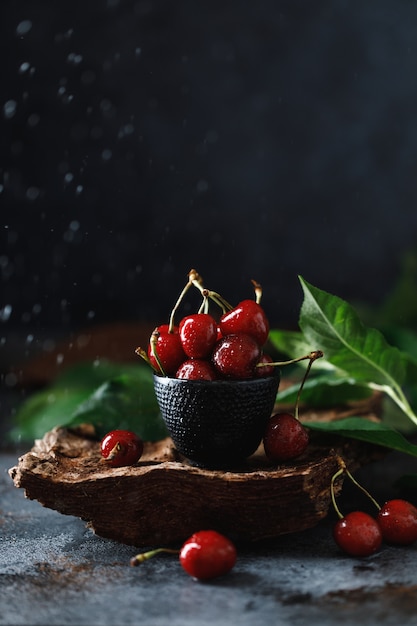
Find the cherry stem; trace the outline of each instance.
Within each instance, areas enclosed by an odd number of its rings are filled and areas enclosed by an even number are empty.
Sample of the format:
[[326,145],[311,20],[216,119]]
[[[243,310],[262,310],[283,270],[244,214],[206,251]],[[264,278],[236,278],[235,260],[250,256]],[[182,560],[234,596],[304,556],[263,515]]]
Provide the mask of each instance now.
[[151,353],[153,357],[154,357],[156,361],[161,374],[166,377],[166,374],[163,367],[161,362],[157,353],[156,346],[159,335],[157,328],[152,332],[150,339],[150,343]]
[[140,347],[135,348],[135,353],[143,359],[156,373],[159,373],[157,369],[158,368],[155,368],[148,356],[147,352],[142,348]]
[[324,355],[322,351],[317,350],[313,351],[306,355],[289,360],[284,361],[268,362],[261,362],[256,365],[256,367],[281,366],[284,366],[294,364],[303,360],[309,359],[312,363],[317,359],[323,357]]
[[137,566],[147,560],[151,558],[160,553],[179,554],[179,550],[172,549],[166,548],[159,548],[142,553],[140,553],[130,559],[130,566]]
[[216,292],[206,289],[203,285],[201,277],[196,270],[191,270],[189,273],[189,279],[191,284],[192,284],[200,291],[204,298],[210,298],[214,302],[222,309],[223,313],[229,310],[233,310],[233,306],[224,299],[221,295]]
[[309,359],[310,359],[303,378],[298,390],[295,406],[295,418],[299,420],[299,404],[301,395],[303,388],[308,376],[312,365],[315,360],[319,358],[323,357],[323,352],[319,351],[315,351],[310,353]]
[[382,509],[381,508],[379,504],[373,497],[367,489],[356,480],[348,469],[344,461],[339,456],[339,463],[341,463],[342,467],[342,468],[346,474],[356,487],[357,487],[368,497],[378,510]]
[[293,359],[286,361],[268,363],[270,362],[258,363],[256,367],[277,366],[283,366],[297,363],[298,362],[309,359],[309,363],[299,388],[297,395],[295,406],[295,418],[299,420],[299,402],[302,390],[304,386],[306,380],[308,376],[312,365],[315,360],[324,356],[323,352],[319,350],[315,350],[306,355]]
[[117,457],[120,452],[121,452],[122,448],[122,446],[118,440],[117,442],[112,449],[105,460],[110,461]]
[[341,468],[332,476],[331,483],[331,487],[330,489],[331,493],[331,497],[334,509],[339,518],[341,519],[344,517],[339,508],[337,505],[335,497],[334,488],[334,484],[337,478],[343,474],[345,470],[345,468]]
[[255,291],[256,303],[259,304],[261,303],[262,295],[263,293],[261,285],[257,282],[257,281],[253,280],[251,281],[254,287]]
[[203,313],[208,314],[209,310],[209,303],[208,299],[204,294],[202,302],[198,310],[199,315],[201,313]]
[[[189,276],[189,279],[187,283],[180,294],[172,310],[170,315],[169,322],[168,332],[172,333],[174,330],[174,320],[175,314],[180,305],[188,290],[192,285],[193,284]],[[196,270],[192,270],[193,273]]]
[[336,503],[334,491],[334,483],[337,478],[342,474],[346,474],[356,487],[360,489],[372,502],[376,507],[380,511],[381,507],[377,501],[373,497],[368,490],[355,479],[347,467],[345,462],[342,458],[338,456],[339,469],[333,476],[331,482],[331,496],[333,505],[336,512],[340,519],[342,519],[343,515],[340,511]]

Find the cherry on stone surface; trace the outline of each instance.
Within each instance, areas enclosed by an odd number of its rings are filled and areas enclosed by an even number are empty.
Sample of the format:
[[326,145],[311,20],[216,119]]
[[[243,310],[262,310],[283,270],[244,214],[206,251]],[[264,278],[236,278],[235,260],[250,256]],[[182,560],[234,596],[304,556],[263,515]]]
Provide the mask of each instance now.
[[377,518],[384,540],[388,543],[398,545],[409,545],[413,543],[417,540],[417,508],[407,501],[402,499],[395,499],[387,501],[380,509]]
[[102,457],[110,466],[115,467],[127,466],[135,464],[142,456],[144,445],[142,440],[135,432],[120,429],[116,429],[106,434],[101,441],[100,448]]
[[236,549],[232,541],[218,532],[213,530],[202,530],[193,534],[183,545],[180,551],[179,559],[184,570],[192,577],[199,580],[206,580],[227,574],[235,565],[237,558],[237,554]]
[[276,413],[268,421],[265,430],[263,441],[266,456],[272,461],[277,462],[285,461],[293,459],[301,455],[306,449],[309,443],[309,435],[307,430],[295,416],[289,413]]
[[[148,347],[148,356],[151,366],[160,374],[174,376],[181,363],[187,358],[182,346],[181,339],[179,334],[178,327],[174,327],[171,332],[169,325],[161,325],[156,328],[151,337],[150,343]],[[154,350],[152,344],[153,340],[155,343]],[[162,372],[158,359],[163,369]],[[153,352],[156,352],[157,358]]]
[[249,335],[242,333],[235,333],[237,334],[226,335],[215,344],[212,355],[212,361],[216,370],[225,378],[238,379],[249,379],[254,377],[255,373],[255,369],[261,355],[261,350],[256,340]]
[[381,546],[383,537],[380,527],[376,519],[364,512],[360,511],[353,511],[342,517],[337,521],[333,529],[333,536],[336,543],[347,555],[358,557],[364,557],[369,556],[378,551]]
[[182,363],[176,373],[175,377],[179,379],[198,380],[215,380],[218,378],[216,370],[209,361],[201,359],[188,359]]
[[234,544],[229,538],[214,530],[202,530],[195,533],[185,541],[180,550],[165,548],[158,548],[142,553],[136,555],[130,559],[130,565],[135,567],[161,553],[179,554],[179,561],[185,572],[195,579],[203,581],[219,577],[228,573],[235,565],[237,558],[237,552]]
[[223,335],[227,335],[237,333],[244,333],[253,337],[260,346],[264,345],[268,337],[269,331],[269,322],[263,308],[254,300],[247,299],[241,302],[233,309],[223,314],[219,322],[219,326]]
[[183,349],[186,355],[191,358],[205,358],[209,356],[217,340],[217,332],[218,326],[216,321],[209,313],[197,313],[186,316],[182,319],[179,325],[179,333]]

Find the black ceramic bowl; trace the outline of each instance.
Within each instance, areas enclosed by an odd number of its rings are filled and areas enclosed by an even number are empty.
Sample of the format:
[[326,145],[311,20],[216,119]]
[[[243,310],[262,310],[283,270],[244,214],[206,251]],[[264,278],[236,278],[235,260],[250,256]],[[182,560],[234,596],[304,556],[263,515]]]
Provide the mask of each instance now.
[[221,467],[230,466],[240,462],[255,452],[261,442],[267,421],[273,409],[280,381],[280,374],[278,368],[272,377],[238,381],[209,381],[187,380],[154,375],[154,388],[161,413],[169,433],[178,451],[194,463],[208,467]]

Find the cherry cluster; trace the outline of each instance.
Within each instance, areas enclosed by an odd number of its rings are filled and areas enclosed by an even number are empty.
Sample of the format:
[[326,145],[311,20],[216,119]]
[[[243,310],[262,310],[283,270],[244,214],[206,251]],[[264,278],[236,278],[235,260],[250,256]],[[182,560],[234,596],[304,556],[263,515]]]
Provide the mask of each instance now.
[[[151,335],[147,351],[137,347],[136,352],[149,363],[157,374],[170,377],[194,380],[205,380],[230,379],[240,380],[273,375],[272,358],[263,351],[269,334],[269,321],[260,303],[262,292],[260,285],[254,281],[255,299],[245,299],[233,308],[220,294],[204,288],[201,277],[194,269],[188,273],[188,281],[171,313],[169,323],[157,326]],[[191,286],[197,287],[202,296],[202,302],[198,312],[183,317],[178,324],[174,323],[175,314],[186,293]],[[210,303],[215,303],[221,310],[219,320],[209,311]]]
[[[204,288],[201,277],[194,269],[188,273],[188,280],[171,313],[169,323],[158,326],[152,333],[147,350],[138,347],[136,351],[153,369],[156,374],[182,379],[211,381],[218,380],[244,380],[272,376],[276,367],[309,359],[308,367],[300,386],[295,407],[295,415],[288,413],[277,413],[271,416],[267,423],[263,439],[266,456],[273,462],[284,462],[300,456],[307,448],[309,441],[308,432],[298,418],[299,397],[312,363],[324,354],[320,351],[314,351],[307,355],[287,361],[275,362],[265,349],[269,334],[269,321],[260,303],[262,292],[261,286],[253,280],[255,299],[245,299],[233,308],[219,293]],[[132,465],[140,459],[143,451],[143,443],[137,435],[129,431],[115,430],[108,433],[101,442],[101,456],[113,467]],[[202,303],[198,312],[183,317],[178,325],[174,324],[175,314],[190,286],[196,286],[202,295]],[[221,310],[220,318],[216,319],[209,312],[209,305],[213,301]]]
[[[255,291],[255,299],[245,299],[233,308],[219,293],[204,288],[200,275],[194,269],[188,273],[188,280],[171,313],[169,323],[158,326],[152,333],[147,350],[138,347],[135,352],[144,359],[158,375],[191,380],[244,380],[272,376],[276,367],[309,359],[308,367],[300,386],[295,407],[295,415],[288,413],[277,413],[271,416],[267,423],[263,438],[264,448],[267,457],[274,462],[283,462],[300,456],[307,448],[309,441],[308,432],[298,418],[299,397],[312,363],[324,354],[320,351],[314,351],[307,355],[287,361],[275,362],[265,349],[269,334],[269,321],[260,303],[262,292],[260,284],[252,280]],[[143,454],[143,441],[133,432],[126,430],[114,430],[106,434],[101,443],[101,455],[111,468],[135,464]],[[190,286],[196,286],[202,295],[202,303],[198,312],[183,317],[178,325],[174,324],[175,314]],[[213,301],[221,310],[220,318],[216,319],[209,312],[209,305]]]
[[[331,479],[331,495],[334,507],[339,519],[333,529],[333,538],[340,549],[350,556],[361,557],[369,556],[377,552],[385,541],[388,544],[405,546],[417,542],[417,508],[408,501],[401,499],[388,500],[382,507],[364,487],[357,482],[347,468],[343,460],[339,459],[340,468]],[[355,485],[369,497],[377,509],[376,517],[359,510],[343,515],[336,504],[334,492],[334,481],[342,474],[347,475]]]
[[179,554],[179,560],[183,570],[196,580],[209,580],[227,574],[235,565],[237,558],[237,552],[235,546],[231,540],[215,530],[202,530],[196,532],[189,538],[185,541],[180,550],[176,550],[167,548],[159,548],[138,554],[129,561],[132,566],[136,566],[154,556],[160,553],[166,553]]

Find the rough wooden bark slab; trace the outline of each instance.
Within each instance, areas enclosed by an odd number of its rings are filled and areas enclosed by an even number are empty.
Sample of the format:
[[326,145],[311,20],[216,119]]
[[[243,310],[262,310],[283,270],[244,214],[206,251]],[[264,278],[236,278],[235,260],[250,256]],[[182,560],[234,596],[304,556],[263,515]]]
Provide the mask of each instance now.
[[[179,456],[169,438],[155,443],[146,443],[143,457],[134,467],[110,468],[101,459],[98,441],[93,438],[90,427],[81,427],[77,432],[57,427],[37,441],[31,450],[20,458],[17,465],[9,470],[16,487],[23,488],[27,497],[59,512],[81,518],[100,536],[140,547],[181,542],[198,529],[213,528],[241,541],[256,541],[313,527],[327,515],[330,504],[330,481],[338,466],[337,455],[341,455],[352,472],[363,464],[382,457],[380,449],[361,442],[313,434],[308,451],[294,463],[275,466],[268,462],[261,447],[244,465],[225,471],[210,470],[193,466]],[[353,413],[358,414],[357,407],[343,408],[330,412],[330,420]],[[377,419],[370,404],[362,406],[364,419]],[[307,412],[302,419],[323,419],[329,412]],[[342,485],[341,479],[337,484],[338,491]]]

